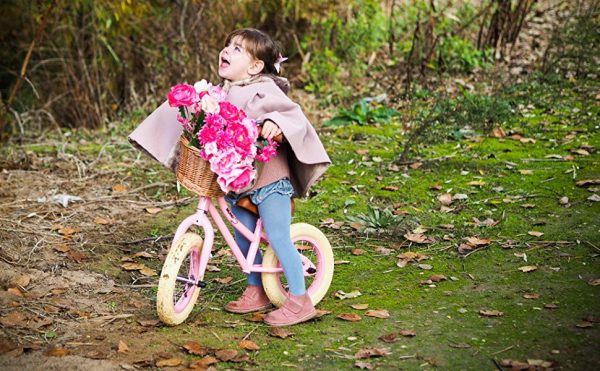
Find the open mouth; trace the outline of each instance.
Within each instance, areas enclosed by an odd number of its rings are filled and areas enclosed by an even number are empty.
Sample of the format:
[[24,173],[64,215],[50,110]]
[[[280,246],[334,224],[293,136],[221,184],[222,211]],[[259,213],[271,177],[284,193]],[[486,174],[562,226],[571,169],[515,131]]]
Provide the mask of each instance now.
[[221,67],[226,67],[230,65],[230,63],[228,59],[224,57],[221,57],[220,66]]

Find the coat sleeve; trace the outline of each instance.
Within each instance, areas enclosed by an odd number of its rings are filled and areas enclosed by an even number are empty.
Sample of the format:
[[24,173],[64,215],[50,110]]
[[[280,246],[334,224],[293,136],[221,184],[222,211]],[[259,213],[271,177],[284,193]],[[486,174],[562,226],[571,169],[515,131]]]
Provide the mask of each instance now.
[[177,109],[169,106],[168,102],[165,102],[148,116],[128,137],[129,141],[137,148],[141,150],[174,172],[177,166],[179,144],[179,139],[183,130],[181,125],[177,120]]
[[292,175],[292,181],[297,194],[301,196],[306,196],[310,187],[325,171],[331,163],[331,161],[314,128],[304,114],[299,105],[293,102],[282,92],[276,87],[274,92],[256,92],[246,105],[245,109],[249,116],[259,120],[269,119],[277,124],[290,145],[293,155],[288,158]]
[[279,126],[298,160],[305,164],[332,163],[324,148],[314,128],[302,111],[299,105],[293,102],[284,94],[273,94],[257,92],[250,100],[246,107],[246,111],[258,120],[264,120],[268,119],[274,122]]

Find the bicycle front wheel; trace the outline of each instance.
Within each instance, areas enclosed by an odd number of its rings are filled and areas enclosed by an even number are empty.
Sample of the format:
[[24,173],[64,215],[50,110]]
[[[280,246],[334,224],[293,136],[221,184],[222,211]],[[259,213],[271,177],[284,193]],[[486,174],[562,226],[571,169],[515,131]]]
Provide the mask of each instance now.
[[[321,301],[326,294],[329,288],[333,277],[334,267],[334,260],[332,248],[326,236],[317,228],[309,224],[303,223],[291,224],[291,238],[293,243],[301,257],[303,267],[306,289],[314,306]],[[282,271],[281,273],[262,273],[262,280],[263,286],[267,295],[273,304],[279,307],[283,304],[287,296],[287,282]],[[269,268],[281,267],[275,253],[271,246],[268,246],[264,254],[262,266]]]
[[203,240],[199,235],[187,232],[174,245],[170,250],[165,260],[160,276],[157,294],[157,312],[162,322],[168,325],[176,325],[185,321],[191,312],[198,297],[201,288],[194,283],[202,279],[199,275],[206,270],[200,268],[200,253],[202,250]]

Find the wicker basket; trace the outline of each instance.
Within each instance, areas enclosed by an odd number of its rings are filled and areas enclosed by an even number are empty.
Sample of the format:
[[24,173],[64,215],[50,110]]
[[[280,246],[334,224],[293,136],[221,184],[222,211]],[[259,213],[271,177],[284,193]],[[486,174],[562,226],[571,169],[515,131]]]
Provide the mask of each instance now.
[[179,162],[177,170],[177,180],[187,189],[201,196],[212,197],[218,197],[224,195],[217,182],[217,175],[211,171],[209,162],[201,158],[198,149],[190,146],[188,140],[182,136],[179,141],[181,145]]

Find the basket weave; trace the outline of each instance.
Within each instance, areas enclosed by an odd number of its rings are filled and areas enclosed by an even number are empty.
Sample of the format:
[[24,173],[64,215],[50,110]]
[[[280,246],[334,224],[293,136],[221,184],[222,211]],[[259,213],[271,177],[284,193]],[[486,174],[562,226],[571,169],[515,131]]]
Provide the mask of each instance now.
[[209,162],[201,158],[198,149],[190,146],[188,140],[182,136],[179,141],[181,145],[179,162],[177,170],[177,181],[187,189],[201,196],[212,197],[218,197],[224,195],[217,182],[217,175],[211,171]]

